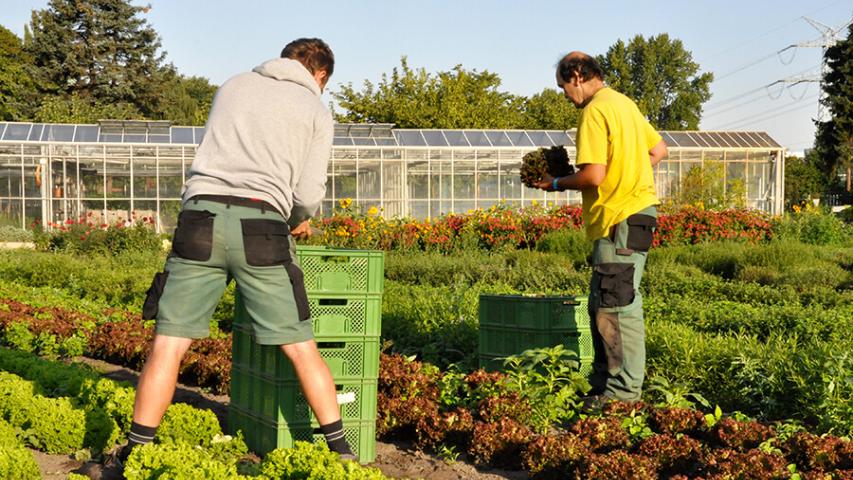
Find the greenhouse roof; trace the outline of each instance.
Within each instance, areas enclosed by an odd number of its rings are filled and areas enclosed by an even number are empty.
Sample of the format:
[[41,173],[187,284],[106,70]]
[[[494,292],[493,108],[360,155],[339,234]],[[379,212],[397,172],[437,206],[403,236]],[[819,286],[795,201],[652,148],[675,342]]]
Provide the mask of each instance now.
[[[385,146],[449,148],[478,147],[482,148],[501,147],[530,148],[559,145],[574,146],[574,132],[560,130],[396,129],[391,124],[335,124],[334,146]],[[105,120],[97,124],[0,123],[0,141],[15,142],[133,143],[190,145],[197,145],[203,137],[205,127],[173,126],[163,121],[127,121]],[[765,132],[727,131],[661,131],[661,136],[671,148],[767,148],[775,149],[783,148]]]

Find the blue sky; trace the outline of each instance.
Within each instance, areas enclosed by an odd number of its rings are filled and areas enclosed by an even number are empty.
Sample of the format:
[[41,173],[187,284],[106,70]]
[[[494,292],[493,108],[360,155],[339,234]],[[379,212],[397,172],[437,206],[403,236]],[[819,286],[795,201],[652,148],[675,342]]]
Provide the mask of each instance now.
[[[527,96],[553,86],[553,66],[562,54],[575,49],[602,55],[616,40],[665,33],[681,40],[702,68],[717,75],[701,126],[705,129],[763,130],[795,153],[811,146],[818,109],[818,83],[804,83],[784,89],[780,83],[769,89],[764,86],[785,78],[819,75],[821,48],[791,48],[780,54],[775,53],[791,45],[818,39],[821,34],[800,17],[807,16],[831,27],[839,27],[853,17],[851,0],[779,1],[663,1],[657,2],[603,1],[593,2],[436,0],[417,2],[368,0],[311,2],[194,0],[151,0],[134,4],[152,6],[146,17],[159,33],[168,59],[184,74],[206,76],[216,84],[277,54],[289,40],[306,35],[324,38],[336,53],[336,71],[329,88],[334,89],[341,83],[361,84],[366,78],[374,82],[398,64],[401,56],[408,56],[410,65],[436,72],[459,64],[468,69],[487,70],[500,74],[503,90]],[[0,23],[20,35],[32,9],[46,8],[47,0],[3,0]]]

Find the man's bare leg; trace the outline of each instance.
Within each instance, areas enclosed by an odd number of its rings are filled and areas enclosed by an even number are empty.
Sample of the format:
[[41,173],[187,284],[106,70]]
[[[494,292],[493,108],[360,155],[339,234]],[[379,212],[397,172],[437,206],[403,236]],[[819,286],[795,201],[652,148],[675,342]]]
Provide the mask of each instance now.
[[334,381],[328,367],[320,354],[315,341],[309,340],[301,343],[282,345],[282,350],[292,363],[304,395],[318,420],[331,450],[338,452],[346,459],[354,459],[351,449],[345,439],[341,419]]
[[151,353],[145,363],[137,386],[131,431],[128,435],[128,443],[119,456],[122,461],[127,457],[134,446],[148,443],[152,440],[165,412],[171,403],[176,386],[180,363],[193,339],[160,335],[154,335]]

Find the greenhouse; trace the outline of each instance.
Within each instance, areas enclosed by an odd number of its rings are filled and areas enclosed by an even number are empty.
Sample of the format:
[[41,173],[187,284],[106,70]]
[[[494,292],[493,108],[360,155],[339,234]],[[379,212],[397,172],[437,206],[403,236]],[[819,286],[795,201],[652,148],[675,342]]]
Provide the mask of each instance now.
[[[108,223],[150,216],[160,232],[174,229],[182,185],[205,130],[201,127],[172,126],[169,122],[105,120],[96,125],[20,123],[0,123],[0,224],[26,227],[38,220],[44,224],[59,223],[86,216],[93,222]],[[329,168],[329,180],[322,213],[330,213],[339,200],[349,199],[360,208],[376,207],[387,217],[429,218],[452,212],[459,213],[504,202],[518,207],[535,203],[580,204],[578,192],[548,193],[522,186],[519,174],[523,154],[540,147],[564,145],[574,159],[574,131],[540,130],[496,130],[398,129],[389,124],[337,124]],[[780,214],[783,206],[784,149],[764,132],[711,132],[663,131],[662,136],[669,146],[669,156],[654,169],[659,197],[666,198],[679,187],[692,168],[716,163],[726,177],[722,185],[737,185],[747,207]]]

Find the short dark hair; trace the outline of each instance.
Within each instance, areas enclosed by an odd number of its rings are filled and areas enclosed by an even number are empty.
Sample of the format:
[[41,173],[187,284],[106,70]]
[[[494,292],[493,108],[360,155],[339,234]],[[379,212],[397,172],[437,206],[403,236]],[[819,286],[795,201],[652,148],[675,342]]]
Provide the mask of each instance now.
[[578,73],[580,78],[585,81],[593,78],[597,78],[603,80],[603,70],[597,61],[591,56],[584,54],[573,53],[567,55],[561,59],[558,65],[558,71],[561,79],[565,82],[570,81],[575,73]]
[[313,74],[319,71],[326,71],[328,77],[332,76],[334,68],[334,54],[328,45],[322,40],[318,38],[301,38],[288,43],[281,52],[281,58],[289,58],[300,62]]

